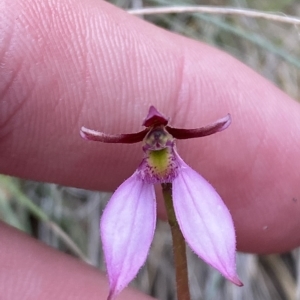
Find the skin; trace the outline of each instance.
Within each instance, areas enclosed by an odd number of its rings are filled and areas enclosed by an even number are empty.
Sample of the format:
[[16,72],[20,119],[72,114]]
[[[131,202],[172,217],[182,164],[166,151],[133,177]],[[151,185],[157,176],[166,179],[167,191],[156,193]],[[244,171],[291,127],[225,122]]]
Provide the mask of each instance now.
[[[256,253],[273,253],[287,251],[300,245],[300,190],[299,181],[300,159],[300,105],[258,74],[225,53],[198,42],[167,32],[126,13],[107,3],[96,0],[55,0],[49,1],[1,0],[0,8],[0,172],[19,177],[90,189],[112,191],[134,172],[142,157],[141,144],[127,145],[113,145],[83,141],[78,134],[81,126],[110,133],[127,133],[142,130],[141,124],[151,104],[170,119],[173,127],[193,128],[206,125],[231,112],[233,121],[231,126],[223,132],[204,138],[177,142],[178,150],[183,159],[211,183],[217,190],[232,213],[236,229],[238,250]],[[107,293],[107,284],[103,276],[93,269],[67,256],[49,248],[1,223],[0,230],[2,249],[0,253],[0,290],[2,295],[12,294],[6,299],[18,299],[25,294],[31,299],[74,299],[74,295],[82,295],[82,299],[102,299]],[[118,299],[151,299],[126,290]],[[158,196],[159,217],[165,217],[160,196]],[[46,292],[53,287],[60,292],[56,295]]]

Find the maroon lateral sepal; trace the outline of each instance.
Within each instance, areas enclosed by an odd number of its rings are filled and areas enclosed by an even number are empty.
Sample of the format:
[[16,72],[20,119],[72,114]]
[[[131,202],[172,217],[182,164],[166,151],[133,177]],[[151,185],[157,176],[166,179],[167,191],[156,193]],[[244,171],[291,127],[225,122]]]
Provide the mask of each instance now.
[[123,134],[113,135],[100,132],[83,127],[82,127],[80,131],[80,133],[81,137],[87,140],[94,141],[98,141],[106,143],[123,143],[128,144],[140,142],[143,140],[147,133],[148,133],[149,129],[147,128],[142,131],[135,133],[127,134]]
[[230,114],[229,114],[224,117],[209,125],[204,127],[193,129],[186,129],[174,128],[166,125],[166,129],[174,138],[179,139],[186,139],[202,137],[206,136],[225,130],[231,123],[231,118]]

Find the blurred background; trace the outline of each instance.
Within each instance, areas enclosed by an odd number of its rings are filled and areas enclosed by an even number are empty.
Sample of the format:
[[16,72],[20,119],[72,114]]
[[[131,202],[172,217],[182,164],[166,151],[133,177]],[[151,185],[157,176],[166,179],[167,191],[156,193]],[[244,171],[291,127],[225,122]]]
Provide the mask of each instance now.
[[[95,192],[50,184],[27,181],[0,175],[0,218],[5,222],[66,253],[80,258],[102,270],[105,269],[99,235],[99,220],[110,194],[102,192]],[[148,21],[174,32],[208,43],[229,53],[261,74],[299,102],[300,70],[300,27],[268,20],[238,16],[191,13],[176,14],[150,15],[143,18]],[[244,288],[239,288],[224,280],[219,274],[189,252],[188,256],[192,299],[197,300],[300,300],[300,253],[298,248],[291,252],[279,255],[269,255],[261,256],[238,253],[238,272],[244,284]],[[147,262],[132,285],[145,292],[161,300],[175,300],[175,277],[172,258],[171,238],[168,225],[158,220],[156,235]],[[141,0],[116,0],[110,2],[125,9],[130,9],[154,6],[158,7],[170,5],[207,5],[254,9],[264,11],[280,12],[289,15],[300,16],[300,0],[263,0],[259,1],[243,0],[172,1],[160,0],[147,1]]]

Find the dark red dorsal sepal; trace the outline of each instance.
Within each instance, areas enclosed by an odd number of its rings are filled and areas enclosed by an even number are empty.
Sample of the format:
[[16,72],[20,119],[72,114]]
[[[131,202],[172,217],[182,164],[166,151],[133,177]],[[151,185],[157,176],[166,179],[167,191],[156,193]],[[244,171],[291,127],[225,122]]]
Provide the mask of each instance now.
[[146,127],[150,127],[162,125],[165,126],[168,124],[169,119],[162,115],[154,106],[150,106],[149,111],[147,116],[144,120],[142,125]]

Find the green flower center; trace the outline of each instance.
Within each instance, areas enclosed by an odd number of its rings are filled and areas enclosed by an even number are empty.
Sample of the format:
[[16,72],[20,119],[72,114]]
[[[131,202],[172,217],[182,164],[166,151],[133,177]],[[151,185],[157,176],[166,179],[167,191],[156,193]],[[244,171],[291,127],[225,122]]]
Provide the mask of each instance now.
[[149,155],[147,160],[150,167],[153,171],[156,174],[160,177],[162,177],[168,173],[170,168],[170,149],[166,148],[164,149],[152,151],[149,151]]
[[152,129],[147,135],[144,140],[144,145],[143,147],[145,154],[143,165],[139,170],[141,177],[145,180],[150,183],[160,183],[171,182],[177,175],[178,164],[175,157],[173,148],[174,146],[174,138],[166,130],[163,125]]

